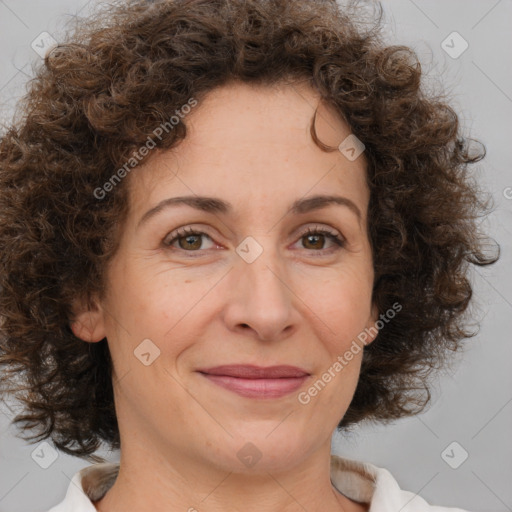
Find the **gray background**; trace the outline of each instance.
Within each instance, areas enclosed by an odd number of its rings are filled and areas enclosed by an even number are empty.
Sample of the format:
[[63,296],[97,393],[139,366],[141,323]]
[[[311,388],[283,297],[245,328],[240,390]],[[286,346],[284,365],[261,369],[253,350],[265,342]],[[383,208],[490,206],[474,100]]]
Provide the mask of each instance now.
[[[396,44],[408,44],[417,51],[432,87],[442,83],[451,96],[465,128],[486,145],[489,155],[474,171],[495,200],[495,209],[485,226],[502,246],[501,261],[491,268],[473,270],[472,275],[475,291],[474,320],[482,319],[480,333],[468,343],[468,348],[451,370],[441,374],[433,391],[433,404],[426,413],[385,426],[363,426],[351,435],[333,438],[333,452],[388,468],[403,488],[419,494],[430,503],[458,507],[474,511],[512,511],[512,385],[510,332],[512,328],[512,190],[510,123],[512,116],[512,69],[510,65],[512,0],[469,1],[465,0],[396,0],[385,3],[387,37]],[[49,32],[56,40],[75,15],[85,16],[94,5],[84,0],[0,0],[0,121],[8,122],[34,66],[42,61],[30,44],[39,40],[41,32]],[[61,453],[46,470],[35,463],[32,453],[40,448],[19,439],[9,421],[18,406],[0,408],[0,512],[45,511],[62,500],[73,474],[88,463]],[[457,31],[470,46],[461,55],[463,40],[450,34]],[[118,453],[100,452],[117,461]],[[456,470],[450,467],[459,465],[467,451],[468,457]],[[450,45],[451,57],[440,45]]]

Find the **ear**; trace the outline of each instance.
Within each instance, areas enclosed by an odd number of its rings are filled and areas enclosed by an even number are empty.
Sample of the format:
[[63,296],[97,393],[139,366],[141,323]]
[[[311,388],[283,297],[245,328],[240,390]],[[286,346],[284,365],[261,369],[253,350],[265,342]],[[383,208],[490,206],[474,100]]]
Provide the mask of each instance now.
[[367,330],[367,338],[364,345],[368,345],[374,341],[378,334],[378,330],[376,327],[376,323],[379,318],[379,312],[377,307],[375,303],[372,303],[371,313],[366,326]]
[[70,322],[70,326],[75,336],[87,342],[98,342],[106,337],[105,329],[104,314],[102,308],[95,302],[87,306],[84,301],[77,301],[73,307],[74,316],[72,321]]

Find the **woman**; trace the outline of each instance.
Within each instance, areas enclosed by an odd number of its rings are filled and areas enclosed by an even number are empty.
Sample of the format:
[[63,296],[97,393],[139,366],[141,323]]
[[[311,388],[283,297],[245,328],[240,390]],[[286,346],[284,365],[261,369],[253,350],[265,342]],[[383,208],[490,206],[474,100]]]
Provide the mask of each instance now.
[[[3,137],[0,145],[2,333],[0,359],[4,390],[23,400],[26,411],[15,418],[38,441],[49,437],[58,449],[97,462],[74,475],[66,496],[51,512],[144,510],[393,511],[445,511],[402,489],[386,469],[329,454],[331,435],[366,420],[387,421],[419,413],[429,401],[428,376],[470,337],[463,318],[473,293],[467,275],[469,264],[490,265],[498,257],[486,255],[474,218],[486,208],[465,171],[484,154],[471,155],[452,108],[421,89],[421,70],[411,49],[384,45],[379,35],[379,21],[365,29],[358,7],[340,8],[332,1],[167,0],[118,4],[82,26],[69,40],[49,53],[24,103],[25,116]],[[93,455],[102,442],[121,452],[120,464],[111,464]]]

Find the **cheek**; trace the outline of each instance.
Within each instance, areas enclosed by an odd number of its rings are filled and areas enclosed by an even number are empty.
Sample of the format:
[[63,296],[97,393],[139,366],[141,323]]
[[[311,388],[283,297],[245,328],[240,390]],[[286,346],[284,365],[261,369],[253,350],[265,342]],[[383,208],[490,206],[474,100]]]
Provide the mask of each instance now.
[[359,272],[347,270],[330,274],[330,279],[326,279],[313,286],[310,281],[306,281],[309,286],[303,286],[300,296],[311,311],[311,322],[320,327],[328,334],[334,349],[343,350],[344,344],[348,343],[364,329],[371,313],[371,282],[363,271]]
[[132,268],[123,268],[122,276],[118,275],[114,277],[116,284],[116,293],[111,302],[112,310],[130,326],[127,330],[138,335],[147,336],[151,334],[160,338],[184,317],[191,308],[205,292],[197,281],[189,284],[186,280],[177,278],[171,270],[160,271],[150,266],[137,265]]
[[[115,333],[112,345],[113,358],[118,362],[119,371],[136,368],[140,372],[139,361],[134,357],[134,351],[143,351],[139,347],[143,341],[149,339],[158,348],[152,348],[158,355],[158,363],[165,366],[172,372],[177,371],[176,365],[179,359],[197,340],[204,323],[204,317],[209,314],[211,297],[208,293],[212,287],[212,283],[207,280],[193,280],[179,279],[164,272],[158,276],[145,279],[142,272],[135,279],[127,275],[126,280],[131,285],[120,288],[115,308],[120,322],[112,322]],[[117,328],[119,323],[123,323],[124,329]],[[151,352],[152,345],[145,341]]]

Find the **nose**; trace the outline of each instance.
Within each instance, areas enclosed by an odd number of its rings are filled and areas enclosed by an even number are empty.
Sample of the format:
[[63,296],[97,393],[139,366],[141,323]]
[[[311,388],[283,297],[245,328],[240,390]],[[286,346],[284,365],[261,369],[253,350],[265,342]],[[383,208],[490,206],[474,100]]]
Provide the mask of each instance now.
[[230,279],[228,285],[230,290],[229,297],[224,309],[224,320],[229,329],[233,331],[245,332],[251,330],[256,338],[263,341],[276,341],[290,335],[293,330],[295,310],[294,306],[293,293],[287,281],[286,270],[272,250],[266,248],[251,264],[241,257],[235,260],[234,267],[229,273]]

